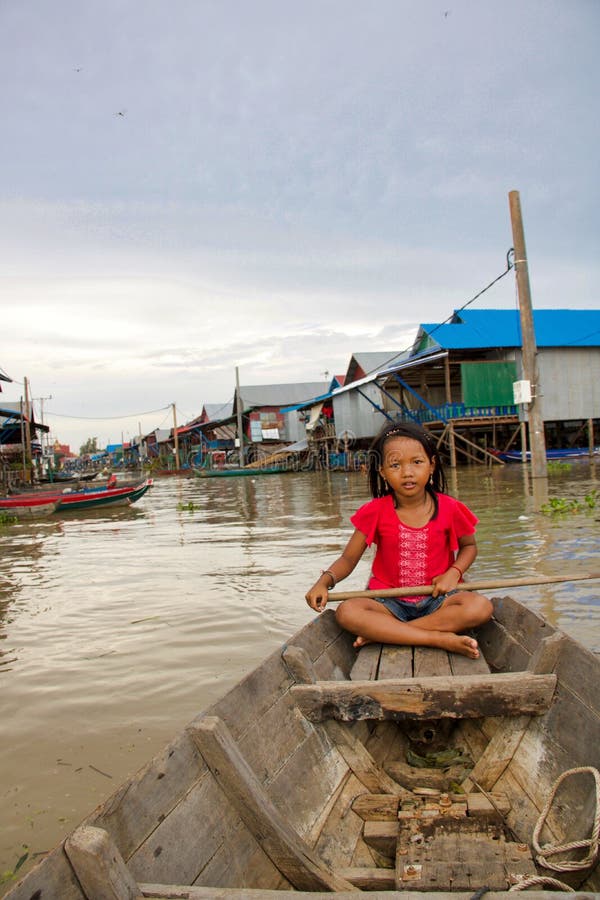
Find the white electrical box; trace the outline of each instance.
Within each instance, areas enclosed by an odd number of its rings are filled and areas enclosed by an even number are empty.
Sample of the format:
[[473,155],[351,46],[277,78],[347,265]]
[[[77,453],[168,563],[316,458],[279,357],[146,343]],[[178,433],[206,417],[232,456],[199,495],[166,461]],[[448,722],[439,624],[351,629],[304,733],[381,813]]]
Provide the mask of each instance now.
[[513,382],[513,395],[515,405],[521,404],[530,403],[532,399],[531,384],[530,380],[522,380]]

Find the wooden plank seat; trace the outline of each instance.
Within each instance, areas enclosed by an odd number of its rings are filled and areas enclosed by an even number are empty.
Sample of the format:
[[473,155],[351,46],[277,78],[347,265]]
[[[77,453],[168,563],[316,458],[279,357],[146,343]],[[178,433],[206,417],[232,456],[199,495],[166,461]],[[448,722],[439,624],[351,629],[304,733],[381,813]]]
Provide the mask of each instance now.
[[291,693],[302,712],[310,721],[318,722],[331,718],[349,722],[364,719],[382,720],[387,719],[400,720],[450,718],[454,719],[505,716],[540,715],[547,711],[551,704],[557,680],[555,675],[538,675],[520,672],[485,675],[431,676],[370,681],[318,682],[307,685],[296,685],[291,688]]

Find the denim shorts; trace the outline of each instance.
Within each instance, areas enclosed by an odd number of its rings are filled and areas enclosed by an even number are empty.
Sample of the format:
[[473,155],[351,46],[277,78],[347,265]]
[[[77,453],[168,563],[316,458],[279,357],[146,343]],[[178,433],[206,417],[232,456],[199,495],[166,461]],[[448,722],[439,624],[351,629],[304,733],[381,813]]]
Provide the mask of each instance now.
[[410,622],[435,612],[442,604],[445,598],[459,591],[455,589],[436,597],[428,596],[416,602],[405,601],[397,598],[375,598],[381,603],[399,620],[405,622]]

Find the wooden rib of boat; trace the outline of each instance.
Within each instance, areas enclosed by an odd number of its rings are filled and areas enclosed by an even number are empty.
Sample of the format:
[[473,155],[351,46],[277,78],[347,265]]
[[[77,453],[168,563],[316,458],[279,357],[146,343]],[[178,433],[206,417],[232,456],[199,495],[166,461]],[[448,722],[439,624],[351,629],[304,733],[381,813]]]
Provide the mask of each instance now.
[[27,516],[32,517],[52,513],[119,505],[128,505],[140,499],[152,485],[152,478],[128,483],[118,483],[114,486],[107,485],[72,489],[61,487],[47,488],[36,491],[19,493],[5,497],[0,497],[0,510],[21,517]]
[[[495,617],[477,632],[482,655],[476,661],[435,649],[369,645],[357,652],[329,609],[311,622],[188,727],[132,779],[127,782],[8,893],[9,900],[90,900],[140,897],[237,900],[287,897],[292,890],[305,897],[322,898],[329,891],[355,898],[364,889],[383,896],[446,900],[452,892],[462,900],[485,888],[506,899],[510,886],[530,884],[525,879],[555,879],[588,896],[600,892],[600,869],[597,858],[600,740],[600,659],[511,597],[494,598]],[[572,841],[583,841],[582,848],[551,852]]]

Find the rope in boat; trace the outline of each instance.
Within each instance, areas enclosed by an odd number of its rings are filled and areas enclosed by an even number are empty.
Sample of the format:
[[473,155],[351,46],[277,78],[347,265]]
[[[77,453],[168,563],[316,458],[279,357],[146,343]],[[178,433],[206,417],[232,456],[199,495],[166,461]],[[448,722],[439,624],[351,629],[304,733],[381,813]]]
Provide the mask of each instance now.
[[[557,872],[575,871],[590,867],[598,854],[600,829],[600,772],[592,767],[577,767],[564,772],[557,780],[534,828],[532,846],[536,853],[536,861],[539,865]],[[594,819],[590,838],[558,845],[547,844],[539,845],[539,838],[557,792],[562,782],[569,776],[588,773],[594,777],[596,788],[595,799],[596,803]],[[522,891],[532,886],[545,885],[567,892],[576,892],[570,886],[552,877],[540,875],[540,876],[525,877],[510,887],[510,891]],[[588,848],[587,856],[579,860],[566,860],[562,862],[549,862],[548,857],[571,850]]]
[[532,876],[532,877],[521,880],[510,887],[509,892],[526,890],[528,887],[533,886],[545,885],[566,892],[575,892],[574,889],[557,879],[547,876]]
[[[556,781],[550,796],[534,829],[532,843],[533,847],[537,854],[536,861],[543,867],[559,872],[576,871],[591,866],[595,859],[598,852],[600,829],[600,773],[594,767],[578,767],[566,771]],[[546,844],[540,846],[539,838],[558,788],[564,779],[572,775],[590,773],[595,779],[596,791],[595,798],[596,804],[593,827],[590,838],[559,845]],[[575,849],[584,849],[588,849],[587,855],[580,860],[567,860],[560,862],[550,862],[548,857]]]

